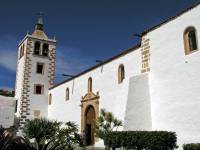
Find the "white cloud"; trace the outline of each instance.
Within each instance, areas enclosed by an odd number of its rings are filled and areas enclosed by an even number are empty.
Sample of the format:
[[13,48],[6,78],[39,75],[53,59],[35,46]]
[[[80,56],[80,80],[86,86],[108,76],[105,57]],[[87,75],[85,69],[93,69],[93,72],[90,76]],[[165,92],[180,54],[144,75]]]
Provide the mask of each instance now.
[[16,70],[16,66],[17,52],[12,51],[8,50],[1,50],[0,48],[0,65],[10,70],[10,71],[14,71]]
[[92,59],[91,59],[85,56],[87,55],[82,54],[82,51],[79,49],[68,47],[61,47],[57,49],[56,67],[56,79],[61,78],[62,73],[74,75],[84,70],[93,64]]
[[17,50],[16,44],[17,46],[17,41],[15,37],[16,36],[3,36],[1,37],[0,38],[0,66],[5,67],[5,68],[10,70],[11,71],[15,72],[16,68]]

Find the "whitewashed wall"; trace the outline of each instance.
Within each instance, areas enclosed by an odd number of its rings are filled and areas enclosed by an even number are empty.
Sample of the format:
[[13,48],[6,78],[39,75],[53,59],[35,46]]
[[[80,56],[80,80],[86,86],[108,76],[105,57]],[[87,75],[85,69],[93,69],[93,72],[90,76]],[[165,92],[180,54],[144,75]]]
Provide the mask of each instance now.
[[23,57],[19,59],[20,55],[20,48],[22,45],[19,46],[18,50],[17,67],[16,72],[17,70],[16,74],[15,93],[15,97],[17,101],[18,99],[17,111],[16,115],[19,117],[20,114],[19,109],[20,111],[21,96],[23,87],[24,73],[25,59],[27,43],[27,38],[24,42],[24,46],[25,52],[24,50],[24,55]]
[[184,51],[183,34],[185,29],[190,26],[194,26],[197,30],[198,46],[199,51],[200,45],[199,41],[200,37],[200,6],[195,8],[155,30],[147,34],[150,40],[151,62],[150,69],[151,67],[150,78],[150,93],[151,97],[152,117],[152,126],[153,130],[164,130],[175,131],[178,136],[178,142],[180,145],[184,143],[193,142],[200,142],[200,121],[199,117],[200,109],[200,51],[191,54],[186,57]]
[[[100,109],[105,108],[109,111],[113,112],[118,118],[124,120],[126,103],[127,101],[128,91],[129,79],[131,76],[140,74],[141,53],[139,49],[131,52],[122,57],[120,57],[104,65],[103,66],[103,70],[101,73],[101,66],[73,80],[54,88],[49,91],[52,95],[52,105],[49,105],[48,110],[48,117],[51,119],[56,119],[60,121],[70,121],[68,120],[74,121],[78,123],[80,128],[81,112],[80,101],[82,96],[84,96],[87,92],[88,78],[92,76],[93,84],[93,92],[95,93],[99,90],[100,100]],[[118,68],[120,64],[124,64],[125,70],[125,79],[122,84],[118,84]],[[66,94],[65,90],[68,86],[70,90],[70,97],[69,101],[65,101],[65,94]],[[74,89],[72,94],[73,81],[74,83]]]
[[[32,54],[30,54],[31,64],[32,64],[31,67],[30,80],[29,78],[30,84],[30,92],[31,94],[29,95],[30,99],[30,119],[33,119],[34,117],[34,110],[40,110],[40,113],[41,117],[47,117],[48,115],[48,90],[50,86],[49,83],[49,69],[50,61],[48,57],[37,56]],[[31,42],[32,40],[31,47],[34,48],[34,44],[36,41],[40,41],[41,43],[41,47],[43,44],[43,42],[49,44],[49,51],[51,51],[54,47],[55,49],[55,43],[49,42],[48,40],[44,40],[44,41],[40,39],[30,38]],[[39,95],[35,94],[34,93],[34,86],[35,84],[39,84],[44,85],[44,94]],[[45,73],[41,74],[36,73],[36,67],[37,63],[43,63],[44,65],[44,72]]]
[[128,94],[126,109],[126,112],[124,124],[124,130],[133,130],[131,131],[138,130],[143,130],[147,131],[152,130],[151,113],[150,95],[149,90],[149,75],[148,73],[144,73],[146,74],[135,76],[130,78]]
[[5,128],[8,128],[14,125],[14,114],[16,103],[15,98],[11,97],[7,97],[3,96],[0,95],[0,127],[1,125]]

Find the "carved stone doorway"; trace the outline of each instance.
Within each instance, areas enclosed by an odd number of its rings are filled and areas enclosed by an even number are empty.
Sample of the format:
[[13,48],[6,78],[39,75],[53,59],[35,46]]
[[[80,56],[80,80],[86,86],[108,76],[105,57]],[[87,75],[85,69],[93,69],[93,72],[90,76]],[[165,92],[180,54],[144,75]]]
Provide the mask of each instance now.
[[95,120],[96,116],[95,118],[95,112],[94,107],[90,105],[86,110],[85,115],[85,128],[86,144],[89,145],[93,145],[94,143],[94,133],[93,124]]
[[88,145],[94,145],[95,143],[95,136],[93,126],[93,124],[95,120],[99,115],[99,95],[98,91],[95,95],[93,92],[88,92],[83,98],[82,96],[81,105],[81,129],[82,133],[84,133],[87,146]]

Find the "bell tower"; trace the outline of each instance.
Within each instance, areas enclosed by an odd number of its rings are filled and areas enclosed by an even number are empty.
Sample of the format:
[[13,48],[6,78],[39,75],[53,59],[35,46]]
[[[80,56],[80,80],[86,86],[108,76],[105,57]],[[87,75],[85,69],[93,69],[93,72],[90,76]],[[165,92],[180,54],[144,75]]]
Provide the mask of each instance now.
[[56,50],[56,39],[51,39],[45,34],[44,29],[43,20],[40,14],[37,19],[34,32],[31,34],[27,34],[24,38],[19,44],[18,49],[18,54],[17,67],[16,78],[15,97],[17,100],[17,111],[16,115],[19,117],[19,121],[20,129],[23,127],[26,121],[32,119],[36,118],[47,117],[48,113],[48,90],[53,84],[55,70]]

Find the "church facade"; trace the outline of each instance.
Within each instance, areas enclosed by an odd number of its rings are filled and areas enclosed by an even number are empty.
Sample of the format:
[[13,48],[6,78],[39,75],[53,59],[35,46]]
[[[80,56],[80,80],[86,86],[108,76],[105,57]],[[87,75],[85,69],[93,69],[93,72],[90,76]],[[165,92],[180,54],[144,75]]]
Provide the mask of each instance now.
[[38,19],[34,33],[25,37],[19,45],[19,52],[17,73],[16,86],[16,98],[18,101],[18,115],[20,118],[20,125],[22,128],[27,119],[39,118],[44,117],[64,122],[69,121],[74,121],[80,126],[80,132],[85,132],[88,141],[88,145],[93,145],[98,143],[98,139],[95,139],[91,126],[92,122],[99,114],[101,107],[111,112],[116,116],[123,121],[123,125],[122,130],[160,130],[173,131],[177,133],[178,140],[178,144],[200,142],[200,122],[199,118],[200,108],[200,53],[199,49],[200,29],[200,5],[196,4],[186,10],[154,27],[144,31],[141,35],[141,43],[126,50],[108,60],[100,62],[95,66],[78,74],[59,84],[53,86],[53,81],[55,69],[56,40],[47,38],[43,30],[43,24],[41,18]]

